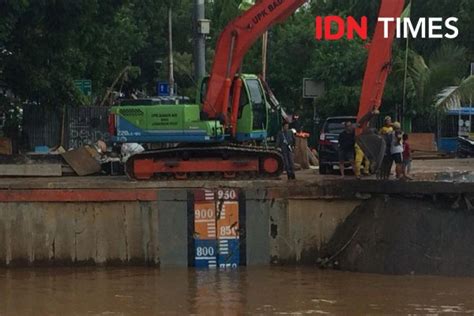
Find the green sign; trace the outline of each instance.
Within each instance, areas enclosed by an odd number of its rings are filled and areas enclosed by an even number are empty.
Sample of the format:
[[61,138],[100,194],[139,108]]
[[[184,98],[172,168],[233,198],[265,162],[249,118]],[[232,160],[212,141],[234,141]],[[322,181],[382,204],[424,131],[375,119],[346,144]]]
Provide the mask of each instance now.
[[255,5],[255,1],[253,0],[242,0],[239,6],[239,10],[244,11],[248,10],[249,9],[254,5]]
[[74,83],[77,89],[79,89],[83,94],[87,96],[91,96],[92,94],[92,81],[90,80],[84,79],[86,80],[75,80]]

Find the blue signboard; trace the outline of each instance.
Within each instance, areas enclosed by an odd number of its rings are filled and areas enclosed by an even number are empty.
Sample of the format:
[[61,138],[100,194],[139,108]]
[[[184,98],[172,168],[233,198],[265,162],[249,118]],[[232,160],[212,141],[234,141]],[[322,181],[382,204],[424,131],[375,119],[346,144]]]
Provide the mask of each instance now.
[[240,244],[238,238],[231,238],[227,239],[218,239],[219,245],[219,255],[218,260],[219,268],[224,269],[234,269],[238,267],[240,260]]
[[161,81],[157,83],[157,95],[160,96],[169,96],[169,86],[168,82]]

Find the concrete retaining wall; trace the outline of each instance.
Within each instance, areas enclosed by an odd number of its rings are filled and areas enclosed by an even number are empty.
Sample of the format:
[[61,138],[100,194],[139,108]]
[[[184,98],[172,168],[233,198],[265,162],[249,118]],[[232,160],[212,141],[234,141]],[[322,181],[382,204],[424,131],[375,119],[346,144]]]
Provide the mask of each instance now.
[[303,263],[314,264],[319,256],[319,251],[324,244],[329,241],[338,226],[360,205],[360,201],[354,200],[307,200],[273,199],[269,200],[261,199],[253,199],[251,194],[247,202],[247,265],[275,263]]
[[314,264],[319,257],[319,252],[324,245],[330,240],[338,226],[353,212],[356,207],[360,205],[360,201],[332,200],[289,200],[287,210],[282,212],[272,213],[270,218],[271,234],[272,256],[274,260],[282,262],[303,263]]
[[0,203],[0,265],[70,263],[90,263],[103,264],[113,262],[159,264],[159,234],[157,202],[110,202],[108,203]]
[[[68,203],[46,202],[0,202],[0,266],[72,264],[126,264],[173,266],[188,266],[188,256],[192,255],[188,248],[190,230],[188,216],[188,191],[183,189],[157,190],[157,201],[139,201],[117,202],[110,201],[92,202],[77,201]],[[314,263],[321,247],[331,238],[336,228],[360,203],[352,200],[296,200],[283,197],[267,197],[263,191],[247,190],[245,194],[245,224],[246,230],[242,239],[246,244],[246,265],[264,265],[272,263]]]

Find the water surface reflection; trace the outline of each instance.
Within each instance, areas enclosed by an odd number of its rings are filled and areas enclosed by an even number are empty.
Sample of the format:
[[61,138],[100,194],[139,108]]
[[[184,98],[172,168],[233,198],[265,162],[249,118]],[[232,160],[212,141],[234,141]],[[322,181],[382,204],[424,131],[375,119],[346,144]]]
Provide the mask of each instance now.
[[74,268],[48,269],[22,269],[0,270],[0,315],[173,315],[194,314],[198,315],[287,314],[332,314],[336,313],[367,314],[398,313],[409,314],[432,314],[462,312],[474,314],[474,278],[454,278],[407,276],[402,277],[360,274],[318,270],[313,268],[264,267],[260,268],[244,268],[234,271],[214,271],[182,269],[123,268],[119,269]]

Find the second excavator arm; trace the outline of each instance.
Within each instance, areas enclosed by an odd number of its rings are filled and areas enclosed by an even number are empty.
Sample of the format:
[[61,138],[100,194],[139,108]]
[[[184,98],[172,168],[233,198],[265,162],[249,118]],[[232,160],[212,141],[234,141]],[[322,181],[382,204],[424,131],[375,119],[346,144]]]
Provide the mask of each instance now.
[[[357,120],[359,127],[357,130],[357,142],[365,154],[371,161],[375,162],[375,169],[379,168],[385,153],[386,144],[384,140],[379,136],[367,130],[370,114],[380,109],[383,95],[387,79],[391,70],[392,60],[392,47],[395,37],[396,27],[395,23],[388,24],[388,36],[386,37],[384,33],[386,32],[383,23],[379,22],[376,26],[375,32],[369,46],[369,54],[363,82],[358,115]],[[400,17],[403,11],[405,0],[382,0],[379,15],[379,17]]]
[[[383,23],[379,22],[376,26],[375,32],[369,46],[369,54],[363,82],[358,115],[357,118],[358,122],[368,113],[380,108],[385,85],[389,74],[391,70],[392,58],[392,47],[396,30],[396,23],[388,23],[388,37],[384,37],[385,29]],[[382,0],[379,15],[379,17],[400,17],[404,7],[405,0]],[[361,124],[365,127],[367,123]]]

